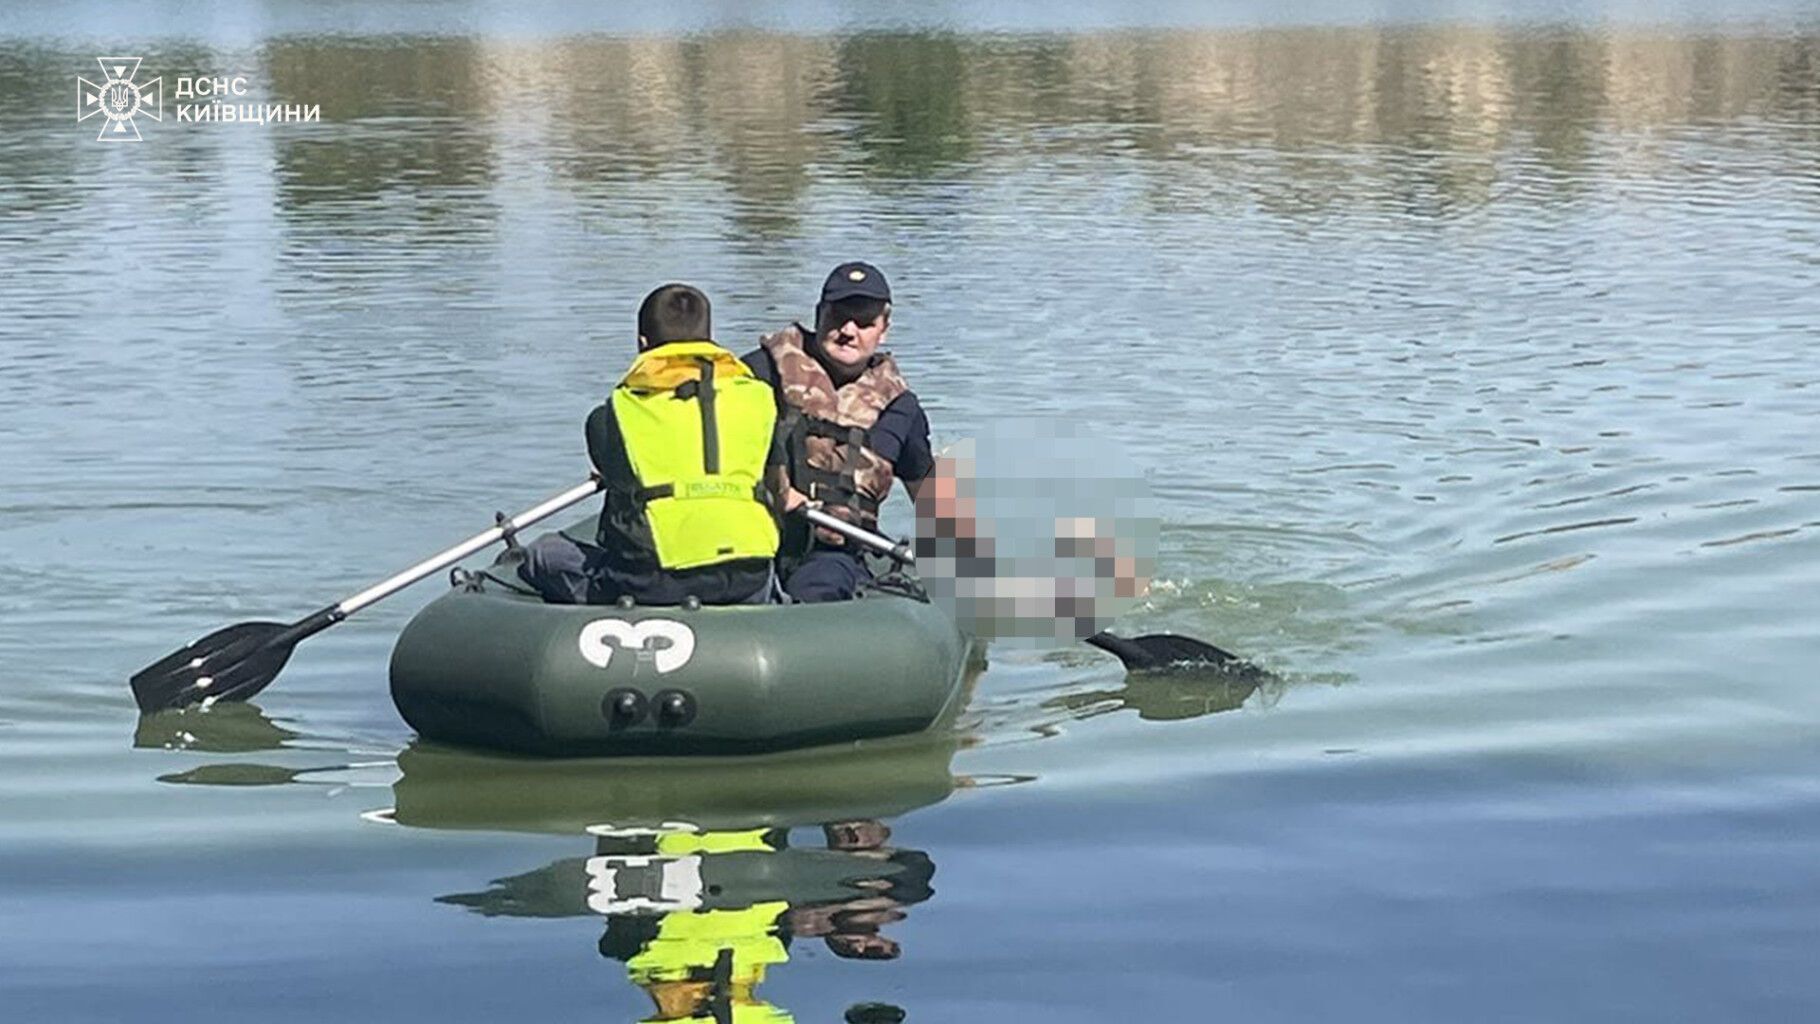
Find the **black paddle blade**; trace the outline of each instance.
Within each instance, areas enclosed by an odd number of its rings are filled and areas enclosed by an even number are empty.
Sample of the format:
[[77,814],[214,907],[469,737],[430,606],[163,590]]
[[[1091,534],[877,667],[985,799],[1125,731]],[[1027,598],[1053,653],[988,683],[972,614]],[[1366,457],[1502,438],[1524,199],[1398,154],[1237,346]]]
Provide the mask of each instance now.
[[1252,667],[1250,663],[1229,652],[1191,637],[1172,634],[1154,634],[1136,637],[1118,637],[1106,632],[1101,632],[1086,638],[1085,642],[1112,654],[1120,660],[1128,671],[1154,671],[1216,667],[1226,671]]
[[239,701],[248,699],[269,684],[288,659],[296,640],[273,641],[292,627],[276,622],[247,622],[221,629],[192,643],[131,676],[130,685],[142,714],[178,708],[205,701]]

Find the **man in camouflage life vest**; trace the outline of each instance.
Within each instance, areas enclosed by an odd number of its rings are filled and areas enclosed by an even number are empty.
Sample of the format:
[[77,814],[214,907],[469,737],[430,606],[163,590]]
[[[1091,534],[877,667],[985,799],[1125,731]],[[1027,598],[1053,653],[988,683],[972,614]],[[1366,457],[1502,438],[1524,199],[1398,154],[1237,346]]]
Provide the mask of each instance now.
[[[877,268],[861,261],[837,265],[824,282],[812,331],[798,322],[760,339],[760,347],[743,358],[756,376],[773,384],[777,397],[779,434],[783,436],[793,489],[831,514],[876,530],[879,510],[896,478],[913,494],[935,465],[927,416],[888,352],[880,350],[890,326],[892,296],[887,280]],[[796,600],[811,602],[851,599],[872,576],[859,552],[838,535],[826,530],[810,530],[800,518],[789,519],[779,554],[785,589]]]

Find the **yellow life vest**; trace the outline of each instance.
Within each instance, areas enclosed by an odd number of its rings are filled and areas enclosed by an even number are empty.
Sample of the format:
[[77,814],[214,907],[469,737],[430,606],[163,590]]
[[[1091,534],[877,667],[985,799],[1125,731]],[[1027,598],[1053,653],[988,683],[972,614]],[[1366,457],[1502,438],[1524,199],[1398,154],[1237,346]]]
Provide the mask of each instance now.
[[700,832],[678,831],[664,833],[656,839],[656,849],[659,854],[668,857],[679,857],[694,854],[714,854],[734,852],[754,852],[773,853],[778,851],[771,839],[774,829],[768,827],[741,831],[718,831]]
[[642,985],[654,982],[687,980],[713,970],[723,949],[731,951],[731,983],[754,986],[763,980],[766,966],[787,962],[788,954],[777,933],[777,918],[789,907],[786,901],[767,901],[744,909],[668,913],[660,923],[657,935],[636,955],[627,961],[628,974],[634,983]]
[[778,545],[777,525],[765,498],[764,475],[777,412],[772,390],[732,353],[708,340],[662,344],[640,354],[609,399],[636,480],[634,497],[642,505],[659,565],[666,570],[682,570],[742,559],[774,558]]
[[[796,1018],[788,1012],[771,1004],[760,1001],[732,1001],[729,1006],[729,1016],[732,1024],[794,1024]],[[718,1024],[717,1018],[709,1014],[698,1014],[690,1017],[654,1017],[643,1020],[639,1024]]]

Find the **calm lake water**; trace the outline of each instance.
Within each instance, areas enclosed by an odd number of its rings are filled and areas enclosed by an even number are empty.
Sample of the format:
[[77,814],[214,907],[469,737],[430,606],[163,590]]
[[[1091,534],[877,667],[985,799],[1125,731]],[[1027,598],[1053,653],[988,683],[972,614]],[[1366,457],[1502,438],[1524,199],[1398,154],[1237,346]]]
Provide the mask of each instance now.
[[[1013,4],[990,16],[810,4],[582,14],[564,4],[175,5],[10,5],[0,16],[0,565],[0,991],[8,1020],[686,1020],[636,968],[652,919],[601,910],[602,872],[654,840],[588,835],[599,823],[787,830],[699,860],[726,905],[782,915],[752,935],[776,960],[733,1018],[827,1021],[886,1003],[915,1020],[1812,1020],[1820,1005],[1820,253],[1820,11],[1810,5],[1404,4],[1228,9]],[[513,762],[415,743],[385,691],[390,642],[440,585],[428,582],[307,643],[256,705],[140,722],[124,679],[184,640],[239,619],[299,617],[582,478],[581,420],[629,361],[634,305],[654,283],[685,278],[711,292],[723,341],[742,343],[807,312],[826,268],[849,257],[880,263],[899,294],[890,343],[948,441],[1017,411],[1065,417],[1123,443],[1149,472],[1161,504],[1163,581],[1121,628],[1191,632],[1267,663],[1281,678],[1253,690],[1129,680],[1095,651],[996,651],[957,734],[813,755],[680,768]],[[135,118],[143,143],[105,146],[71,108],[98,55],[123,52],[164,81],[164,119]],[[178,76],[245,76],[248,102],[320,105],[318,124],[180,123]]]

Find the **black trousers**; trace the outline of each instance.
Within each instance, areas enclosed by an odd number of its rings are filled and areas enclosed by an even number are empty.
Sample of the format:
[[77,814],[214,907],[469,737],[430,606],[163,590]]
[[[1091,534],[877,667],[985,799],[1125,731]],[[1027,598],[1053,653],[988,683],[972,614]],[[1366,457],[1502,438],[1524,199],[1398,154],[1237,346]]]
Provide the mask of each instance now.
[[784,581],[784,591],[795,601],[810,603],[853,599],[864,584],[872,579],[872,574],[859,556],[844,550],[818,547],[811,550]]
[[[520,578],[539,593],[546,602],[564,604],[610,604],[629,594],[604,572],[605,549],[558,532],[552,532],[540,536],[522,549],[524,557],[517,570]],[[709,604],[756,604],[779,603],[780,595],[774,575],[755,591],[732,600],[702,599]],[[646,595],[632,592],[628,595],[643,604],[675,604],[677,600],[653,601]]]

